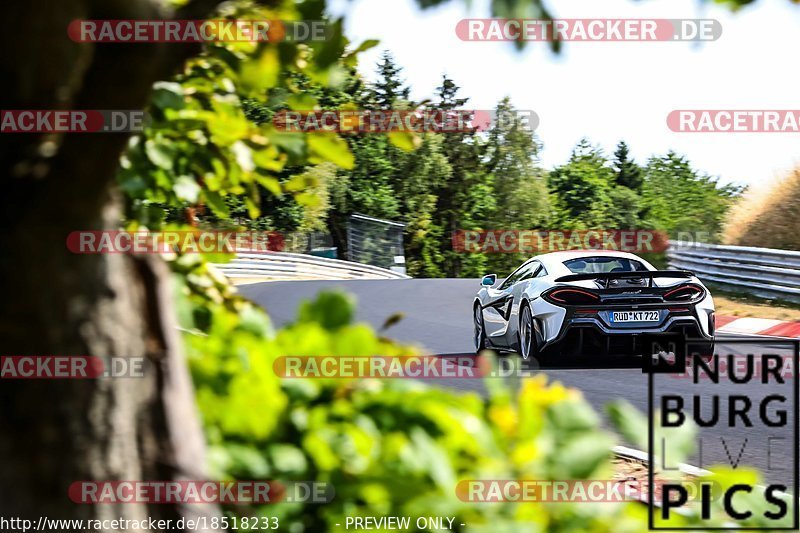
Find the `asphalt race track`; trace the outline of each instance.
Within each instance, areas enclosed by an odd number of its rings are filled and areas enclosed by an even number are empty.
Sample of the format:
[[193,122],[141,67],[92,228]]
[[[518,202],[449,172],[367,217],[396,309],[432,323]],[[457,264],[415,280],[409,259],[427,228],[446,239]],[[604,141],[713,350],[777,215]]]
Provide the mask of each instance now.
[[[266,308],[277,326],[293,320],[300,301],[312,298],[321,290],[339,288],[356,295],[358,303],[357,319],[379,328],[390,315],[401,311],[405,317],[385,333],[392,338],[423,346],[427,352],[439,355],[472,355],[472,301],[479,287],[479,280],[445,279],[413,279],[408,280],[311,281],[271,282],[240,286],[242,294]],[[747,396],[752,402],[751,417],[754,427],[744,427],[740,420],[734,428],[726,424],[728,416],[727,399],[720,403],[720,425],[702,429],[703,451],[702,463],[696,454],[690,462],[697,466],[708,466],[715,463],[729,464],[738,460],[743,465],[753,465],[760,469],[769,481],[787,483],[791,488],[793,481],[794,398],[789,395],[787,405],[769,407],[770,414],[781,406],[788,411],[789,421],[787,427],[767,428],[759,418],[759,401],[769,393],[792,391],[796,373],[792,372],[780,391],[775,391],[757,381],[740,385],[721,379],[719,384],[709,383],[706,389],[710,394],[735,394]],[[532,372],[545,372],[549,378],[580,389],[591,404],[600,412],[608,401],[623,397],[645,413],[648,406],[647,374],[643,373],[641,358],[608,358],[591,360],[586,356],[542,368],[534,361],[529,366]],[[718,342],[717,354],[767,353],[791,356],[791,345],[753,339],[750,344]],[[691,395],[699,391],[690,378],[680,379],[673,376],[655,376],[657,394],[669,393],[686,395],[689,408],[692,404]],[[434,385],[481,393],[484,389],[481,380],[470,379],[428,380]],[[701,407],[701,412],[708,414],[708,402]]]

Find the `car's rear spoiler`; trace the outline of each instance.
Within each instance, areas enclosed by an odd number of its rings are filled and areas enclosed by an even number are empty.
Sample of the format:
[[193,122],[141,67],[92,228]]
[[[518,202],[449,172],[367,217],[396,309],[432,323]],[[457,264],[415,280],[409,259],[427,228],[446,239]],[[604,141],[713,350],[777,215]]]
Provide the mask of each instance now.
[[654,278],[690,278],[694,276],[694,273],[686,270],[660,270],[656,271],[621,272],[573,274],[557,278],[554,282],[569,282],[591,280],[631,279],[634,278],[645,278],[651,280]]

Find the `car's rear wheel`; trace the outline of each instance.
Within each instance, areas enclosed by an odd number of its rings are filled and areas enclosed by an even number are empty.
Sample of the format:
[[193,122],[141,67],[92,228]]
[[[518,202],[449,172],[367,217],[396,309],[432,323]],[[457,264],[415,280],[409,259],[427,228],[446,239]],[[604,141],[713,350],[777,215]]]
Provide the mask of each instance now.
[[524,305],[521,313],[520,320],[519,335],[520,353],[523,359],[527,359],[538,354],[538,333],[535,326],[535,320],[528,305]]
[[476,352],[477,353],[486,348],[486,338],[482,312],[480,305],[474,305],[474,344]]

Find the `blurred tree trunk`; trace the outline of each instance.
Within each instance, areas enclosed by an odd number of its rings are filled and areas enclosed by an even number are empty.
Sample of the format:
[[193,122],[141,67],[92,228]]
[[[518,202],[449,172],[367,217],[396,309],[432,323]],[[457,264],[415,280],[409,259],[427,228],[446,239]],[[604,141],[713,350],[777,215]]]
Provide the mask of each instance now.
[[[0,298],[0,355],[79,355],[145,357],[144,378],[81,380],[0,380],[0,515],[5,517],[116,518],[180,518],[188,510],[174,505],[81,505],[71,502],[66,494],[71,482],[82,480],[148,480],[203,479],[204,445],[188,373],[175,327],[168,268],[155,257],[141,258],[119,255],[74,255],[64,244],[69,231],[117,227],[120,203],[114,192],[118,159],[127,142],[128,134],[74,134],[56,135],[0,133]],[[194,48],[185,44],[79,44],[69,41],[66,28],[72,19],[141,19],[164,18],[154,3],[142,0],[25,0],[4,5],[7,25],[3,35],[1,109],[144,109],[153,82],[169,75]],[[175,18],[203,18],[215,2],[194,2],[186,6]],[[192,513],[210,513],[217,509],[192,506]]]

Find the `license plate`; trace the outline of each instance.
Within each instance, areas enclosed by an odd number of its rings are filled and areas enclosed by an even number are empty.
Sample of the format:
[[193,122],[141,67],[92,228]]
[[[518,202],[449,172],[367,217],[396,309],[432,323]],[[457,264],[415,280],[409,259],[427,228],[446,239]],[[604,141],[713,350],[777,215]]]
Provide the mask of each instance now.
[[627,311],[615,312],[617,311],[611,313],[611,322],[619,323],[632,322],[659,322],[659,311]]

